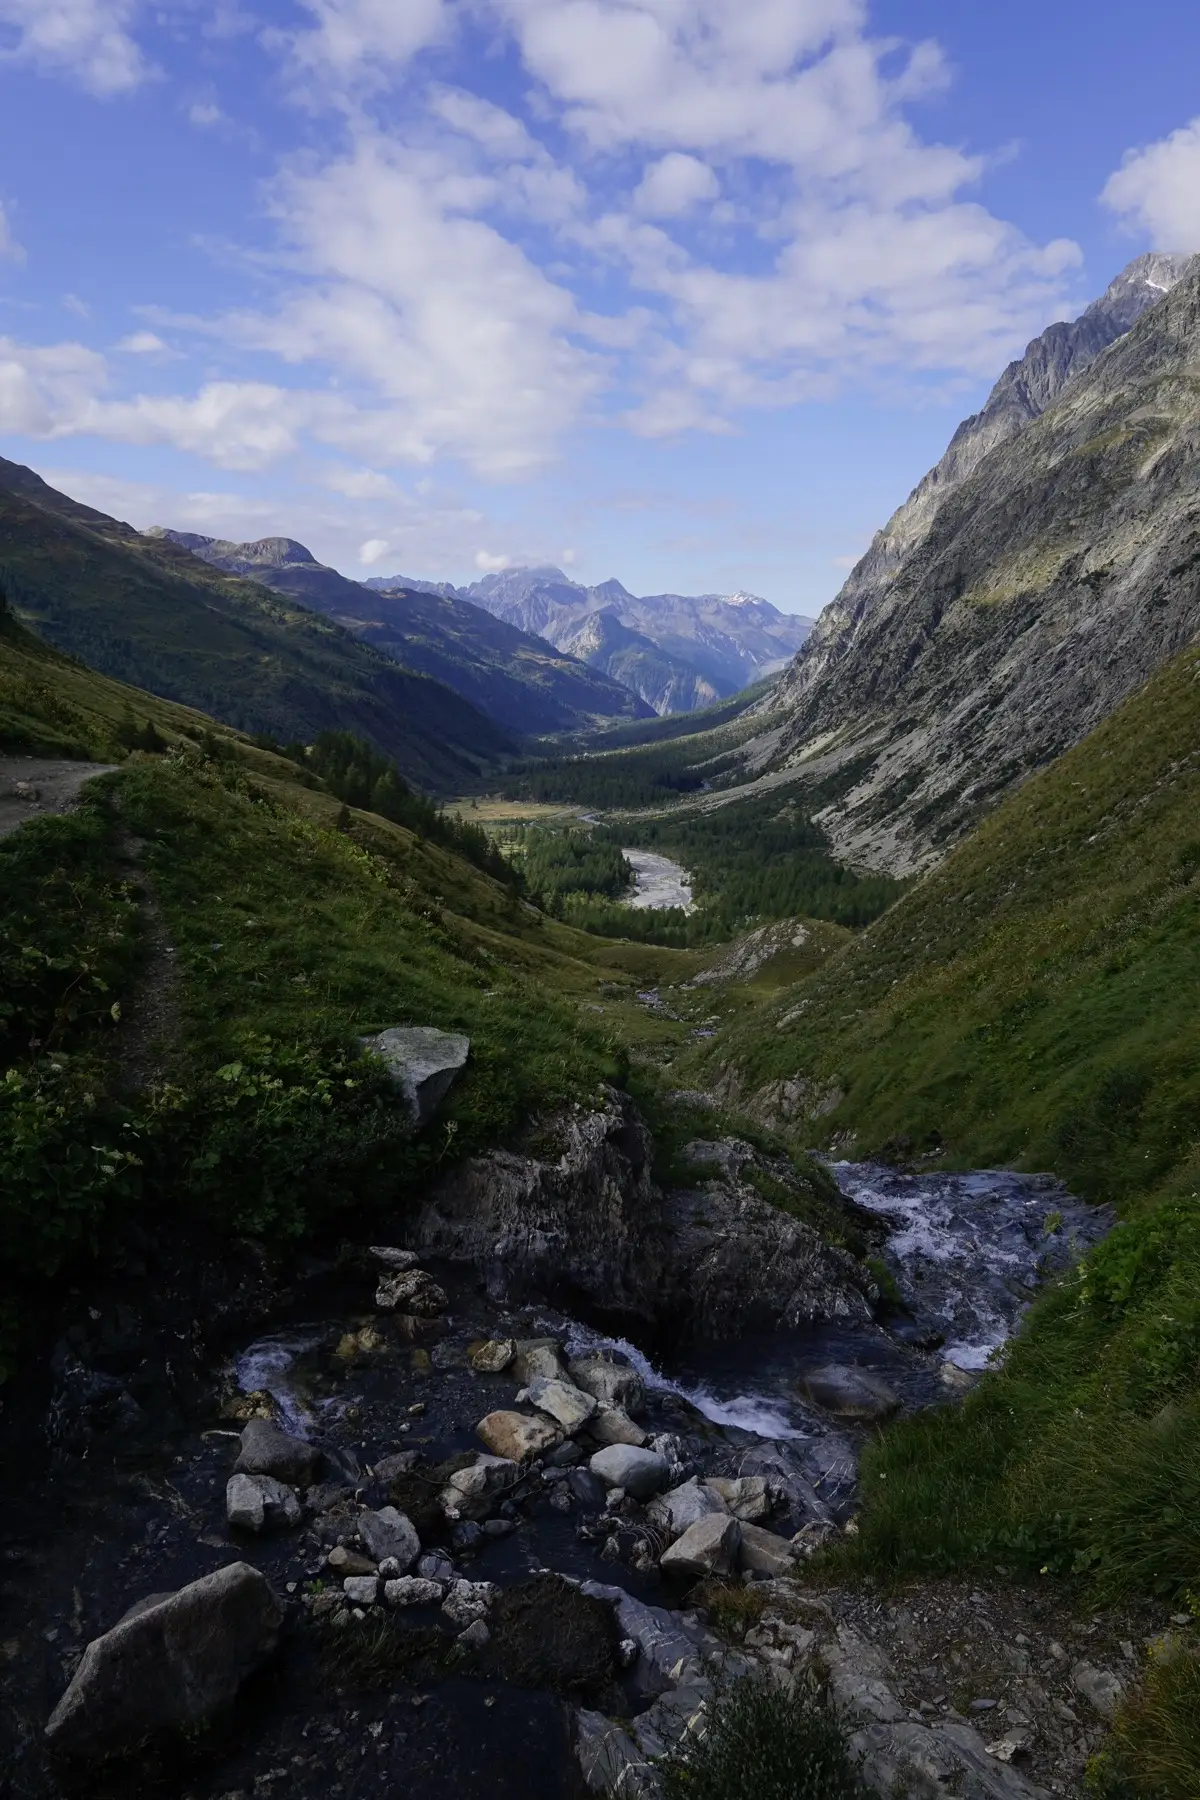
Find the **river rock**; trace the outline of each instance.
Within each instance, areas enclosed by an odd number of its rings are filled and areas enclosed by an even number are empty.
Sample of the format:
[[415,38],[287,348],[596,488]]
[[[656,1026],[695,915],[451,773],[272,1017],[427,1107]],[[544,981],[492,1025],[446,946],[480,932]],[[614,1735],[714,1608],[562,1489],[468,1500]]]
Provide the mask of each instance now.
[[383,1592],[386,1603],[391,1606],[402,1607],[440,1603],[445,1593],[444,1581],[416,1576],[407,1576],[385,1582]]
[[515,1341],[515,1352],[510,1371],[514,1379],[527,1386],[535,1379],[567,1381],[567,1371],[563,1361],[560,1345],[555,1339],[545,1338]]
[[364,1049],[382,1059],[394,1084],[402,1093],[414,1123],[419,1126],[428,1122],[466,1065],[470,1048],[470,1038],[433,1027],[393,1027],[359,1041]]
[[457,1579],[452,1584],[442,1604],[442,1612],[450,1622],[464,1629],[485,1615],[491,1607],[496,1591],[494,1584],[488,1582],[472,1583],[463,1579]]
[[594,1453],[589,1462],[589,1470],[610,1488],[620,1488],[638,1500],[646,1500],[666,1486],[671,1467],[665,1457],[653,1451],[617,1443]]
[[490,1640],[491,1633],[483,1619],[479,1617],[458,1634],[456,1644],[463,1649],[471,1651],[478,1651],[484,1648]]
[[369,1555],[378,1563],[391,1559],[397,1564],[399,1573],[406,1571],[418,1557],[421,1547],[418,1533],[408,1517],[393,1506],[387,1506],[377,1511],[364,1511],[358,1518],[357,1525],[359,1536]]
[[666,1573],[694,1575],[724,1575],[732,1572],[738,1553],[743,1529],[739,1522],[723,1511],[702,1517],[689,1527],[660,1557],[660,1568]]
[[598,1351],[570,1361],[568,1367],[570,1378],[577,1386],[603,1405],[629,1413],[640,1409],[645,1399],[644,1384],[641,1377],[633,1367]]
[[46,1726],[46,1738],[53,1749],[69,1756],[100,1756],[129,1749],[158,1732],[204,1725],[234,1699],[244,1680],[274,1653],[285,1612],[264,1576],[246,1562],[235,1562],[144,1608],[134,1609],[124,1620],[87,1646],[76,1672]]
[[326,1561],[330,1570],[343,1579],[352,1576],[369,1576],[377,1573],[377,1564],[369,1558],[343,1545],[336,1545],[329,1551]]
[[865,1422],[882,1421],[894,1415],[900,1408],[900,1399],[887,1383],[869,1371],[850,1365],[831,1364],[807,1373],[800,1381],[800,1389],[810,1401],[838,1417]]
[[419,1260],[417,1254],[410,1250],[393,1246],[373,1245],[369,1247],[369,1254],[384,1267],[397,1272],[407,1271],[415,1266]]
[[489,1340],[473,1347],[468,1354],[468,1360],[471,1368],[480,1373],[502,1373],[512,1362],[516,1353],[515,1341],[511,1340]]
[[500,1456],[479,1454],[472,1466],[453,1472],[438,1499],[446,1516],[474,1520],[482,1520],[503,1494],[515,1484],[519,1477],[519,1469],[516,1461]]
[[445,1291],[424,1270],[412,1269],[381,1277],[375,1293],[375,1305],[382,1311],[401,1311],[418,1319],[435,1318],[446,1312],[449,1304]]
[[350,1604],[366,1607],[373,1606],[378,1596],[379,1580],[375,1575],[359,1575],[346,1577],[343,1581],[343,1591]]
[[596,1399],[569,1383],[559,1380],[549,1380],[538,1377],[529,1383],[527,1391],[530,1402],[540,1411],[545,1413],[570,1435],[581,1429],[596,1411]]
[[608,1491],[602,1481],[588,1469],[580,1468],[573,1468],[567,1471],[567,1486],[574,1499],[586,1510],[599,1511],[603,1509]]
[[487,1415],[476,1427],[476,1435],[495,1456],[517,1462],[539,1455],[559,1442],[561,1433],[548,1419],[506,1410],[498,1410]]
[[795,1571],[800,1558],[789,1540],[751,1523],[742,1523],[737,1565],[743,1570],[772,1577],[785,1576]]
[[713,1514],[728,1515],[728,1510],[722,1498],[712,1490],[711,1484],[704,1484],[697,1477],[653,1498],[648,1506],[648,1514],[652,1522],[664,1529],[675,1539],[680,1536],[701,1519]]
[[647,1433],[621,1409],[600,1404],[588,1422],[588,1435],[602,1446],[613,1445],[628,1445],[639,1448],[644,1447],[647,1441]]
[[226,1514],[229,1525],[233,1528],[258,1534],[263,1532],[290,1528],[300,1524],[302,1509],[297,1496],[291,1488],[271,1476],[236,1473],[229,1480],[226,1487]]
[[738,1478],[708,1477],[707,1485],[719,1498],[730,1513],[743,1522],[757,1522],[769,1516],[774,1504],[768,1480],[761,1476],[747,1476]]
[[286,1432],[269,1420],[257,1418],[249,1421],[242,1430],[239,1455],[234,1465],[235,1472],[270,1476],[296,1487],[307,1487],[313,1485],[323,1460],[320,1451],[303,1440]]

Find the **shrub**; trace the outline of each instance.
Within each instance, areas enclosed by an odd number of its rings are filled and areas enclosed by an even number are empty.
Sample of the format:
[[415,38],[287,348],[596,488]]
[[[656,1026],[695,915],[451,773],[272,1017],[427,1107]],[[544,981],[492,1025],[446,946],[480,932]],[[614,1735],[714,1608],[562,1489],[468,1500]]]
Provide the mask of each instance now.
[[666,1800],[867,1800],[867,1793],[848,1748],[844,1728],[820,1686],[789,1693],[750,1676],[734,1684],[713,1706],[705,1735],[680,1747],[660,1764]]

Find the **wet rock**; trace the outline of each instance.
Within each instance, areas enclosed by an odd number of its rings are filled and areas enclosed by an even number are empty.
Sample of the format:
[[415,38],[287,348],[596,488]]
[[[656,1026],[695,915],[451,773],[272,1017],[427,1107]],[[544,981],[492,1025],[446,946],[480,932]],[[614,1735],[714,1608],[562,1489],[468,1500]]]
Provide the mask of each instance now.
[[421,1549],[418,1533],[409,1518],[391,1505],[376,1512],[364,1511],[358,1518],[358,1534],[367,1552],[378,1564],[386,1559],[393,1559],[399,1566],[401,1572],[406,1571],[416,1559]]
[[666,1486],[670,1471],[668,1460],[656,1452],[618,1443],[598,1451],[590,1458],[589,1469],[609,1488],[621,1488],[638,1499],[646,1500]]
[[700,1520],[713,1514],[728,1515],[728,1510],[722,1498],[712,1490],[712,1486],[694,1478],[652,1499],[647,1508],[649,1518],[675,1539]]
[[559,1442],[561,1433],[549,1420],[506,1410],[499,1410],[488,1415],[476,1426],[476,1434],[489,1450],[498,1457],[517,1462],[539,1455]]
[[1112,1719],[1124,1692],[1124,1683],[1112,1672],[1095,1666],[1085,1661],[1079,1661],[1073,1668],[1071,1674],[1072,1683],[1077,1692],[1087,1699],[1098,1714],[1105,1719]]
[[453,1526],[451,1533],[451,1548],[459,1553],[469,1553],[479,1550],[484,1540],[484,1534],[480,1524],[472,1520],[465,1520]]
[[869,1371],[850,1365],[830,1364],[805,1374],[799,1385],[806,1397],[816,1405],[838,1417],[863,1422],[882,1421],[894,1415],[900,1408],[900,1399],[887,1383]]
[[334,1353],[339,1360],[352,1365],[369,1361],[387,1352],[391,1347],[387,1339],[373,1322],[368,1322],[351,1332],[346,1332],[340,1337]]
[[374,1605],[379,1591],[379,1578],[374,1575],[357,1575],[344,1578],[342,1585],[344,1594],[351,1604],[366,1607]]
[[558,1342],[548,1337],[535,1339],[516,1341],[510,1372],[515,1380],[526,1386],[535,1379],[566,1381],[567,1373]]
[[719,1575],[732,1573],[738,1553],[743,1529],[738,1521],[722,1512],[709,1514],[696,1521],[660,1556],[659,1563],[664,1573],[692,1575]]
[[575,1385],[605,1406],[629,1413],[637,1411],[645,1402],[645,1392],[642,1378],[632,1366],[607,1354],[597,1352],[569,1361],[568,1372]]
[[490,1512],[501,1496],[514,1486],[519,1477],[519,1466],[512,1459],[491,1455],[478,1455],[470,1466],[453,1473],[440,1496],[440,1504],[447,1517],[482,1520]]
[[527,1391],[529,1401],[540,1411],[546,1414],[568,1434],[572,1434],[582,1428],[596,1411],[596,1401],[592,1396],[564,1381],[536,1377],[529,1383]]
[[239,1454],[234,1466],[235,1472],[271,1476],[294,1487],[307,1487],[313,1484],[319,1472],[322,1459],[321,1453],[312,1445],[286,1432],[271,1421],[257,1418],[249,1421],[242,1429]]
[[343,1545],[336,1545],[329,1551],[326,1561],[329,1568],[340,1577],[374,1575],[377,1571],[376,1564],[369,1558]]
[[231,1528],[258,1534],[263,1532],[290,1528],[300,1524],[302,1513],[299,1499],[291,1488],[271,1476],[237,1473],[230,1478],[226,1487],[226,1517]]
[[415,1576],[407,1576],[385,1582],[382,1595],[389,1606],[399,1607],[440,1604],[445,1592],[445,1581]]
[[735,1478],[712,1476],[707,1478],[707,1485],[721,1500],[730,1513],[744,1522],[758,1522],[767,1517],[774,1508],[776,1496],[770,1481],[760,1474]]
[[602,1445],[628,1445],[640,1448],[647,1443],[647,1433],[622,1410],[600,1404],[588,1422],[588,1436]]
[[376,1289],[375,1304],[380,1310],[401,1312],[416,1319],[433,1319],[445,1313],[449,1303],[444,1290],[423,1270],[414,1269],[382,1277]]
[[965,1393],[975,1386],[979,1378],[978,1372],[962,1368],[950,1361],[942,1361],[938,1374],[943,1385],[953,1392]]
[[567,1472],[567,1482],[568,1488],[575,1500],[585,1509],[595,1511],[603,1510],[607,1493],[604,1483],[588,1469],[574,1468]]
[[793,1572],[799,1559],[789,1540],[752,1523],[742,1523],[738,1565],[741,1569],[772,1577],[785,1576]]
[[467,1063],[470,1046],[469,1037],[428,1027],[394,1027],[360,1040],[363,1048],[382,1059],[395,1085],[402,1094],[415,1124],[423,1125],[431,1118]]
[[401,1272],[412,1269],[419,1260],[417,1254],[410,1250],[391,1246],[371,1245],[368,1252],[374,1260],[390,1270]]
[[516,1353],[515,1341],[510,1340],[490,1340],[473,1346],[468,1354],[469,1365],[479,1373],[500,1373],[507,1369],[512,1362]]
[[275,1650],[284,1614],[265,1577],[245,1562],[233,1563],[128,1618],[89,1644],[71,1682],[47,1723],[46,1738],[55,1751],[71,1756],[100,1756],[131,1748],[157,1733],[205,1724],[234,1699],[244,1680],[267,1660]]
[[474,1652],[480,1651],[489,1643],[491,1634],[487,1625],[481,1617],[470,1624],[457,1635],[456,1644],[463,1649]]
[[400,1476],[410,1473],[420,1460],[420,1452],[413,1450],[391,1453],[382,1459],[375,1465],[374,1473],[377,1480],[390,1482]]
[[577,1464],[583,1460],[584,1453],[579,1444],[569,1438],[546,1453],[544,1460],[549,1467],[568,1468]]
[[416,1566],[416,1575],[423,1580],[434,1580],[446,1582],[454,1578],[454,1569],[450,1560],[444,1553],[424,1553],[418,1560]]
[[451,1623],[464,1629],[478,1619],[482,1619],[491,1607],[496,1591],[494,1584],[486,1582],[472,1583],[463,1579],[457,1579],[452,1584],[443,1601],[442,1612]]

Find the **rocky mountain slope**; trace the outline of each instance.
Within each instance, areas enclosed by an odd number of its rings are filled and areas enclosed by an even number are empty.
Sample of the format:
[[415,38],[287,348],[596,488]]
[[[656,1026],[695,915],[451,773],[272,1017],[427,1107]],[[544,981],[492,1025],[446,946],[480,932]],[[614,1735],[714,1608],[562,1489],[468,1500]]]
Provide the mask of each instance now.
[[963,423],[943,458],[875,540],[768,701],[756,763],[802,773],[822,784],[823,818],[843,856],[900,875],[928,865],[997,795],[1076,741],[1200,629],[1194,558],[1200,503],[1195,476],[1196,374],[1200,361],[1200,266],[1176,257],[1139,257],[1073,325],[1055,324],[1006,370],[981,413]]
[[587,667],[570,654],[456,596],[394,586],[372,590],[317,562],[305,545],[279,536],[241,544],[157,527],[146,535],[169,540],[217,569],[256,580],[330,618],[411,671],[440,680],[505,729],[524,734],[586,729],[598,723],[652,717],[651,707],[599,667]]
[[[593,587],[582,586],[554,567],[528,567],[493,573],[463,589],[396,578],[395,582],[373,581],[367,585],[386,592],[400,586],[456,595],[572,653],[631,687],[660,714],[694,710],[727,696],[783,666],[805,640],[812,621],[782,613],[768,601],[749,594],[686,596],[671,594],[637,597],[614,578]],[[647,641],[649,648],[634,644],[614,630],[615,624]],[[602,616],[613,623],[597,624]]]
[[252,581],[222,574],[167,540],[145,538],[128,525],[78,504],[23,467],[0,459],[0,581],[13,609],[55,647],[85,659],[101,673],[210,714],[225,723],[277,739],[309,742],[324,729],[357,732],[395,759],[404,774],[427,788],[459,788],[516,746],[512,737],[440,682],[407,671],[336,624]]

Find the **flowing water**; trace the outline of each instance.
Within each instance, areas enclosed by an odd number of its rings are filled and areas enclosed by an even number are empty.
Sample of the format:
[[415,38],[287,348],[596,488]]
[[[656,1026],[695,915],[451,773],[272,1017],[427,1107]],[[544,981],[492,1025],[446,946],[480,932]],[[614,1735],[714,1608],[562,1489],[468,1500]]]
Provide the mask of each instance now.
[[630,907],[654,910],[673,908],[691,909],[693,905],[692,891],[689,872],[677,863],[663,856],[643,850],[625,848],[622,853],[634,870],[634,892],[626,902]]

